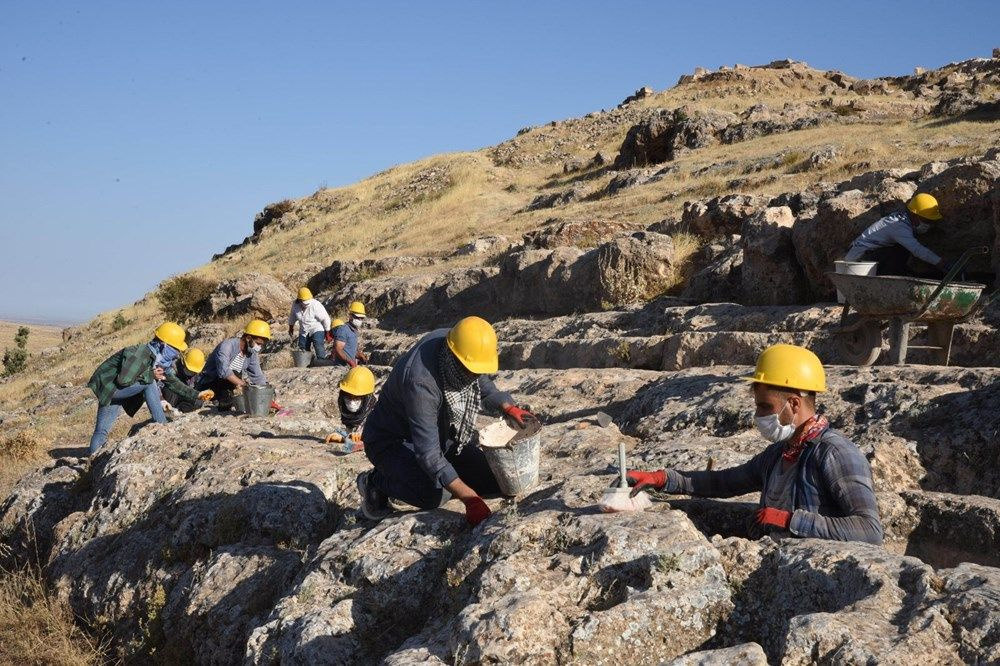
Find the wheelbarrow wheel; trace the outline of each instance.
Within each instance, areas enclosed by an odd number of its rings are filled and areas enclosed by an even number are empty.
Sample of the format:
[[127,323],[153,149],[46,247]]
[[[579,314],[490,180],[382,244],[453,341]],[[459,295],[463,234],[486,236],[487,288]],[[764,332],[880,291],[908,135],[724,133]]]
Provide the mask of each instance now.
[[877,360],[881,352],[882,340],[882,329],[879,323],[875,321],[866,321],[849,331],[838,333],[836,339],[837,350],[843,361],[848,364],[860,366],[870,366]]

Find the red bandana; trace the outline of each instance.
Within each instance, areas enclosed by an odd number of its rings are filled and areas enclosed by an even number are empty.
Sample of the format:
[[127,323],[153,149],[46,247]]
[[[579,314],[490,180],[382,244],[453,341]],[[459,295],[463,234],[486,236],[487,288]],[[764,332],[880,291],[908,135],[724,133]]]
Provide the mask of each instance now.
[[790,438],[783,447],[782,458],[787,461],[793,463],[797,461],[801,453],[811,441],[819,437],[829,426],[829,421],[823,416],[813,416],[805,425],[800,436]]

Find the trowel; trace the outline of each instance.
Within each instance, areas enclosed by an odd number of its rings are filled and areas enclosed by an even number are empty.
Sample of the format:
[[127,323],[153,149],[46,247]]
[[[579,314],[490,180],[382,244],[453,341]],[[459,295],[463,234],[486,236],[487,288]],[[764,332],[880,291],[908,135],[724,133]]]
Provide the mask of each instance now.
[[613,487],[606,490],[598,506],[602,512],[640,512],[653,505],[646,493],[641,491],[634,497],[630,497],[631,489],[628,485],[626,475],[627,471],[625,449],[624,443],[619,442],[618,451],[619,480],[617,487]]

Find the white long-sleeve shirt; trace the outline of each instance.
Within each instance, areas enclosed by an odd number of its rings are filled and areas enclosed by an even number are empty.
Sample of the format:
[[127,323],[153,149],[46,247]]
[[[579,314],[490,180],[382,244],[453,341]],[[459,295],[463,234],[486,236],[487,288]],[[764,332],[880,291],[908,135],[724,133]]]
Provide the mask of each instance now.
[[309,299],[301,302],[296,301],[293,305],[288,321],[289,326],[293,326],[295,322],[299,324],[300,335],[310,335],[316,332],[324,332],[329,330],[331,323],[330,317],[323,305],[317,299]]
[[942,258],[916,240],[912,225],[907,214],[903,212],[897,212],[882,218],[870,226],[854,241],[845,258],[846,261],[858,261],[867,251],[898,244],[907,249],[912,255],[929,264],[937,265]]

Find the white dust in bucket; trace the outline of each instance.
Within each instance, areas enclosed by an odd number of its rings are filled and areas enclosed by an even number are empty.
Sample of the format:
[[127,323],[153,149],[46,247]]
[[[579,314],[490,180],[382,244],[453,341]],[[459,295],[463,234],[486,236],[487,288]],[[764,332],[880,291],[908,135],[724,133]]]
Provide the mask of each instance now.
[[506,447],[511,440],[518,432],[509,426],[502,420],[498,420],[479,430],[479,442],[481,447],[499,448]]

